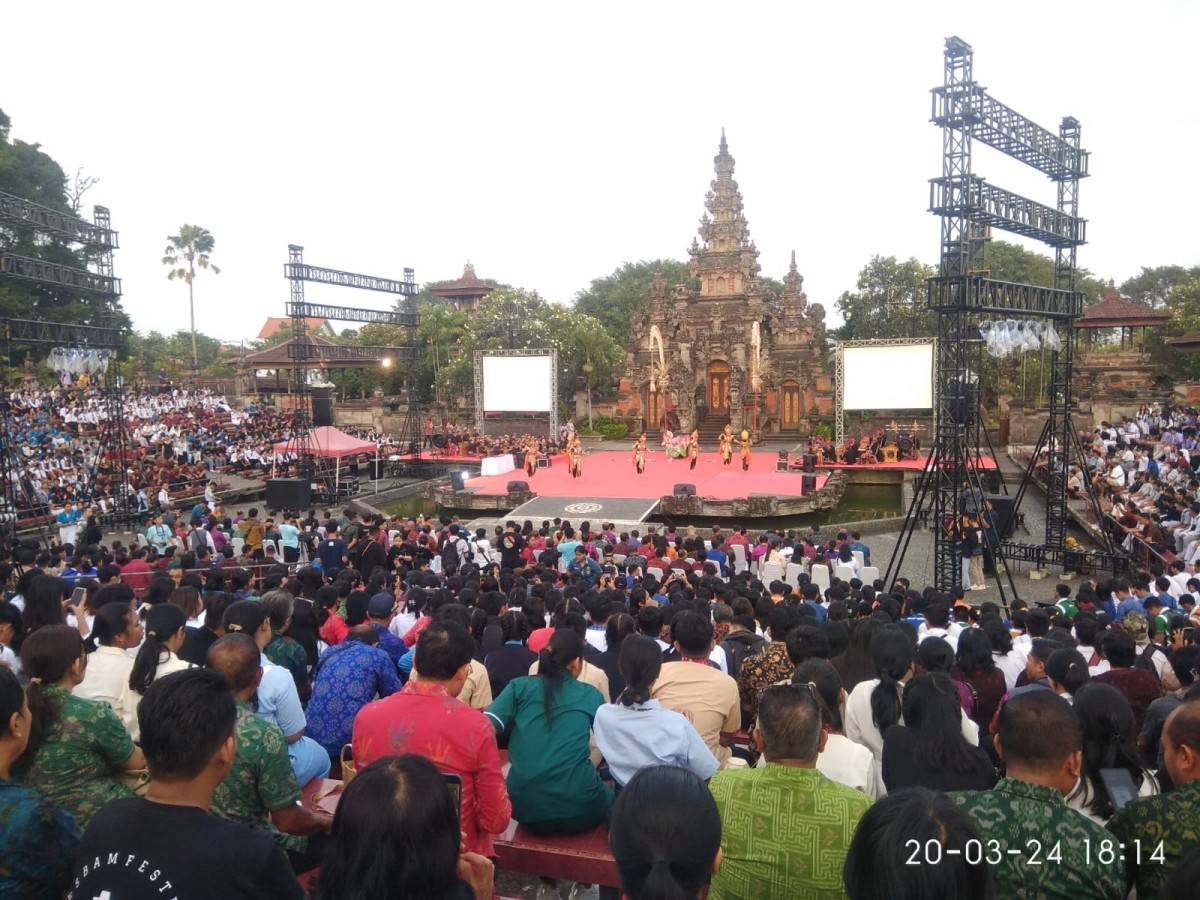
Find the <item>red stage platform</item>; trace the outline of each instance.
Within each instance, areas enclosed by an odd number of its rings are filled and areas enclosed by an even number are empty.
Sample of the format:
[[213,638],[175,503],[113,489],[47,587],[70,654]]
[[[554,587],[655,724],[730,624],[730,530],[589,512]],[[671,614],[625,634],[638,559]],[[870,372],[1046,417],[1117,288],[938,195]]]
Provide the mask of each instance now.
[[[582,462],[582,476],[577,479],[570,476],[564,455],[554,456],[550,469],[538,469],[532,479],[521,469],[500,475],[468,479],[465,488],[477,494],[492,496],[507,494],[508,481],[529,481],[530,490],[543,497],[656,499],[672,494],[676,483],[694,483],[698,496],[724,500],[746,498],[754,494],[801,497],[801,475],[798,471],[776,472],[777,453],[769,452],[754,453],[749,472],[742,472],[739,457],[735,456],[729,467],[723,466],[718,455],[711,452],[700,454],[695,471],[689,471],[687,459],[670,459],[662,452],[648,452],[645,472],[639,476],[634,469],[631,451],[603,451],[585,455]],[[827,475],[816,475],[817,489],[824,485]]]

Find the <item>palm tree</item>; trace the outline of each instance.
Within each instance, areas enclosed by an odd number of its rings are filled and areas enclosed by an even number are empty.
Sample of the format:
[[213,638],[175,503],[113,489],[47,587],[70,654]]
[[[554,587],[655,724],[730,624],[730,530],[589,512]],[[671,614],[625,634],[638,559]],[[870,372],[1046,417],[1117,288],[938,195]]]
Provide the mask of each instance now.
[[197,267],[210,270],[215,274],[219,274],[221,270],[210,262],[210,254],[214,251],[215,240],[212,234],[203,227],[184,224],[177,235],[168,236],[169,243],[164,252],[162,263],[169,267],[168,278],[173,281],[178,278],[186,281],[189,291],[190,323],[193,362],[193,368],[198,370],[198,360],[194,311],[194,295],[193,284]]

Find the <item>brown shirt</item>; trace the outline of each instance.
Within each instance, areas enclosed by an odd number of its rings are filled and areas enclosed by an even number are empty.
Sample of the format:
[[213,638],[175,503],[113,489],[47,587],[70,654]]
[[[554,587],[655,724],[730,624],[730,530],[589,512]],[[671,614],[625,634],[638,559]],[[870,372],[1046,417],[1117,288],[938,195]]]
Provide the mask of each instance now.
[[720,733],[738,731],[741,723],[738,688],[733,678],[712,667],[687,661],[665,663],[652,690],[652,698],[659,701],[666,709],[691,713],[693,725],[709,749],[722,765],[730,758],[731,750],[720,745]]
[[788,656],[785,644],[772,642],[759,653],[745,659],[742,664],[737,684],[740,697],[744,724],[748,724],[756,716],[760,697],[765,688],[791,678],[795,668]]

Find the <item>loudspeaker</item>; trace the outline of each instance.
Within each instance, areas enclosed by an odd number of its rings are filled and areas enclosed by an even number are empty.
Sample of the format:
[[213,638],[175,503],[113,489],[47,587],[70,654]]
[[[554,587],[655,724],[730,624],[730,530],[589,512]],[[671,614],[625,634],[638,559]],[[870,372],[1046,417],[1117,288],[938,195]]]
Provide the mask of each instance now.
[[801,490],[803,496],[811,493],[815,493],[817,489],[816,474],[802,473]]
[[378,480],[384,477],[385,460],[369,460],[370,474],[370,478],[374,480]]
[[674,497],[694,497],[697,493],[695,485],[690,483],[679,483],[674,485],[673,491]]
[[789,472],[789,464],[786,458],[780,458],[777,462],[776,472]]
[[550,468],[550,459],[545,456],[540,456],[537,461],[537,468]]
[[996,533],[1001,540],[1006,540],[1012,537],[1015,525],[1015,515],[1016,511],[1014,495],[998,494],[986,494],[986,499],[991,505],[994,518],[994,525]]
[[307,478],[277,478],[266,480],[266,503],[269,509],[298,511],[308,508],[311,503],[311,484]]
[[333,401],[333,387],[312,387],[313,421],[313,427],[334,426]]
[[461,491],[465,489],[465,473],[460,470],[458,471],[453,471],[450,473],[451,485],[452,490],[457,491]]
[[805,473],[815,473],[816,467],[816,454],[810,453],[805,453],[802,457],[802,471]]
[[520,469],[524,468],[526,455],[526,452],[522,450],[516,450],[511,453],[513,457],[515,468]]
[[448,439],[446,435],[442,433],[434,433],[431,438],[431,442],[434,447],[438,449],[445,449],[448,444]]
[[509,481],[507,484],[507,492],[512,493],[529,491],[529,484],[525,481]]

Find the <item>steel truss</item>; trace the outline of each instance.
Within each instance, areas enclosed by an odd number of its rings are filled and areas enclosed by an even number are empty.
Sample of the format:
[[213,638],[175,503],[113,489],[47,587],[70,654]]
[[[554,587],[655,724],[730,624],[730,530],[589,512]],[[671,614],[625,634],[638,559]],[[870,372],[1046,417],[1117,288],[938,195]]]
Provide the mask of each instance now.
[[533,357],[547,357],[551,358],[550,409],[548,419],[549,437],[552,442],[557,441],[559,436],[558,395],[558,354],[555,348],[545,349],[507,349],[488,351],[476,350],[474,358],[474,387],[475,395],[476,427],[480,434],[485,433],[484,385],[482,361],[484,356]]
[[835,446],[841,446],[845,440],[844,375],[844,350],[850,348],[912,346],[934,344],[934,361],[935,369],[933,376],[934,409],[937,403],[938,379],[936,369],[937,354],[936,340],[927,337],[882,339],[839,341],[835,346]]
[[[289,244],[284,273],[290,284],[290,297],[286,310],[291,320],[292,340],[287,353],[294,362],[293,374],[297,400],[294,412],[293,433],[288,449],[297,455],[297,474],[308,479],[328,475],[322,461],[315,454],[312,439],[312,392],[309,383],[310,362],[326,360],[361,360],[366,364],[387,357],[407,363],[405,391],[407,395],[407,412],[398,440],[412,453],[412,466],[420,461],[422,430],[418,406],[419,356],[417,295],[419,291],[414,269],[405,268],[403,281],[311,266],[303,262],[303,246]],[[392,325],[406,329],[404,345],[396,347],[374,347],[318,346],[308,340],[308,320],[312,318],[360,323]],[[305,298],[305,282],[310,282],[401,295],[404,299],[404,310],[379,310],[309,303]]]
[[[942,129],[942,176],[931,180],[930,211],[941,217],[941,255],[938,274],[928,281],[928,304],[938,315],[936,424],[934,447],[920,479],[887,573],[889,579],[898,573],[913,531],[923,517],[931,518],[934,535],[934,578],[937,589],[948,592],[961,583],[961,554],[949,527],[962,512],[963,494],[984,491],[979,461],[987,435],[979,416],[979,377],[982,349],[976,320],[982,315],[1004,314],[1053,320],[1063,348],[1052,354],[1048,422],[1034,462],[1043,448],[1050,454],[1044,545],[1026,554],[1019,544],[989,540],[999,572],[1004,572],[1015,597],[1015,583],[1003,563],[1006,553],[1042,562],[1066,560],[1066,464],[1080,451],[1070,416],[1074,319],[1081,313],[1082,299],[1075,291],[1077,247],[1086,241],[1086,222],[1078,215],[1078,184],[1088,173],[1088,153],[1080,148],[1079,122],[1064,117],[1057,136],[994,99],[973,78],[973,49],[958,37],[945,40],[943,85],[932,91],[932,121]],[[1055,248],[1056,274],[1054,289],[990,279],[983,251],[991,226],[1033,238]],[[1057,183],[1057,202],[1053,209],[991,185],[971,171],[974,140],[1041,171]],[[1034,470],[1032,463],[1016,496],[1019,504]]]
[[[114,276],[113,252],[119,245],[117,232],[112,229],[110,210],[101,206],[93,207],[94,223],[11,195],[0,193],[0,226],[28,230],[83,247],[89,254],[95,272],[0,251],[0,275],[13,278],[98,295],[106,299],[108,308],[114,312],[121,293],[120,280]],[[97,473],[107,465],[113,476],[116,508],[105,516],[106,521],[125,524],[137,517],[132,487],[124,477],[124,468],[132,447],[124,410],[124,388],[117,373],[115,354],[100,386],[107,418],[101,425],[96,465]],[[93,326],[11,318],[0,320],[0,335],[4,339],[10,366],[13,344],[78,346],[120,351],[122,331],[109,323]],[[47,546],[52,540],[54,526],[47,507],[40,503],[29,480],[18,475],[24,464],[10,440],[12,431],[0,426],[0,467],[5,501],[17,509],[22,500],[32,511],[32,525]]]

